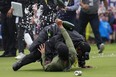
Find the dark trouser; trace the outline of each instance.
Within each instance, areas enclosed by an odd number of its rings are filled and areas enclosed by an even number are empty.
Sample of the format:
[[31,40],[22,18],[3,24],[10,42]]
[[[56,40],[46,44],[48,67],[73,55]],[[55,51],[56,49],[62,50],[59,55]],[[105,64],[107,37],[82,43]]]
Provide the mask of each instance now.
[[39,50],[38,52],[38,48],[39,44],[36,48],[35,46],[31,48],[33,49],[31,51],[30,49],[30,54],[27,55],[13,65],[13,70],[16,71],[22,67],[22,66],[38,61],[36,60],[41,60],[41,54]]
[[20,63],[19,67],[20,65],[21,67],[25,65],[29,64],[33,62],[35,62],[40,59],[41,59],[41,54],[36,48],[35,50],[31,52],[31,53],[27,55],[19,61]]
[[24,53],[25,45],[26,45],[24,39],[24,34],[26,30],[30,35],[33,40],[33,34],[31,30],[29,31],[28,31],[23,27],[21,27],[21,25],[17,27],[17,36],[18,46],[19,54],[20,52]]
[[5,52],[3,53],[4,55],[11,54],[16,55],[16,30],[15,17],[13,16],[10,18],[7,17],[5,13],[4,15],[2,12],[2,19],[1,17],[2,21],[2,34],[3,44],[3,48]]
[[20,52],[24,53],[25,46],[24,37],[24,33],[25,29],[21,27],[18,27],[17,30],[17,36],[18,48],[20,54]]
[[80,11],[79,24],[78,28],[78,32],[84,36],[85,36],[85,30],[88,23],[89,22],[90,22],[91,27],[95,36],[95,38],[97,45],[97,46],[99,50],[99,46],[102,42],[103,44],[102,39],[99,32],[99,23],[98,14],[89,14],[85,13],[82,11]]

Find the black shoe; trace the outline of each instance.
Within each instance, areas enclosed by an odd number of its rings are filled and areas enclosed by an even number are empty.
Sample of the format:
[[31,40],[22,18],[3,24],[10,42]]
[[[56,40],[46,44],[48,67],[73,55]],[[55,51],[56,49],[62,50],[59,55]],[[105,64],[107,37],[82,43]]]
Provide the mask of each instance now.
[[17,61],[14,65],[13,63],[12,69],[15,71],[16,71],[21,68],[21,65],[19,60],[18,63]]

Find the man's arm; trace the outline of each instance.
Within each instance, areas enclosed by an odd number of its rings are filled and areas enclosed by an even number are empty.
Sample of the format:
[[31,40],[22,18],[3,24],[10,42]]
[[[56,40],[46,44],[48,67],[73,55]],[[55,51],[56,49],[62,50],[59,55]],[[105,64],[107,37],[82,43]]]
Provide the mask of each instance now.
[[56,71],[60,70],[60,72],[63,68],[61,62],[58,61],[60,61],[58,56],[55,56],[52,60],[52,61],[47,60],[49,61],[44,60],[46,59],[45,51],[46,53],[45,48],[45,44],[41,44],[38,49],[41,53],[42,54],[41,59],[42,57],[42,65],[44,70],[47,71]]
[[69,50],[69,52],[70,52],[74,55],[78,54],[77,53],[75,49],[72,41],[69,35],[66,30],[63,26],[62,24],[62,20],[58,19],[56,19],[56,22],[59,27],[59,29],[60,29],[66,44]]
[[67,10],[73,11],[78,9],[80,4],[80,0],[74,0],[74,5],[65,7],[67,8]]
[[89,5],[88,4],[84,4],[81,0],[80,4],[81,8],[85,10],[88,10],[89,9]]
[[74,66],[77,65],[77,58],[76,60],[77,56],[77,53],[75,47],[74,49],[74,45],[68,33],[65,28],[64,28],[62,24],[62,20],[58,19],[56,19],[56,22],[58,26],[61,31],[61,33],[63,36],[66,44],[69,50],[69,54],[70,53],[72,57],[72,61],[74,64]]

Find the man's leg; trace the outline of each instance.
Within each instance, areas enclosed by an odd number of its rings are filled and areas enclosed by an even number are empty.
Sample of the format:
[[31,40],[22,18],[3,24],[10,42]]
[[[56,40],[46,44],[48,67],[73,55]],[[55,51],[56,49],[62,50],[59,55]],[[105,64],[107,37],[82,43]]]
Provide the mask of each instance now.
[[78,31],[76,32],[78,32],[85,37],[85,30],[89,20],[88,18],[88,14],[85,13],[81,11],[80,13],[79,20]]
[[16,42],[17,32],[16,34],[17,30],[16,28],[15,19],[17,17],[13,16],[10,18],[6,18],[8,19],[7,22],[8,26],[8,30],[9,34],[8,32],[10,38],[6,38],[8,39],[8,45],[7,45],[9,52],[9,56],[16,56],[16,52],[17,48],[16,47]]
[[1,31],[3,44],[3,49],[4,51],[2,55],[0,55],[0,57],[4,57],[9,54],[8,47],[7,49],[8,38],[7,40],[8,33],[8,29],[6,19],[7,19],[6,14],[2,14],[1,12],[1,23],[2,21]]
[[23,58],[14,64],[13,63],[13,67],[12,67],[14,71],[16,71],[22,67],[23,66],[29,64],[38,60],[41,58],[41,53],[37,50],[34,51],[27,55]]
[[102,52],[104,49],[104,45],[101,37],[99,31],[99,22],[98,15],[96,14],[94,14],[90,16],[91,18],[90,23],[94,34],[97,45],[98,49],[99,49],[99,53],[103,53]]

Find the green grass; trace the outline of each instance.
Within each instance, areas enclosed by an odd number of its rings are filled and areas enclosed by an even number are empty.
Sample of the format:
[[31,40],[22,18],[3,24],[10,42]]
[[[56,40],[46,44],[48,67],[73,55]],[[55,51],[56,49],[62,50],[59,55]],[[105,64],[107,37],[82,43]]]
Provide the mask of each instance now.
[[[98,52],[96,45],[92,44],[92,46],[91,44],[92,50],[90,54],[90,60],[87,61],[87,65],[90,65],[94,67],[89,69],[85,69],[74,67],[72,68],[70,72],[45,72],[43,71],[41,66],[40,63],[36,62],[37,63],[33,63],[23,67],[19,70],[15,72],[12,69],[12,64],[17,61],[15,59],[14,57],[2,58],[0,58],[0,77],[77,77],[74,75],[74,71],[77,70],[81,70],[83,73],[81,77],[116,77],[116,44],[109,44],[105,45],[104,55],[103,53],[103,55],[99,55]],[[27,51],[26,51],[27,53],[29,52]],[[2,53],[1,51],[0,53]]]

